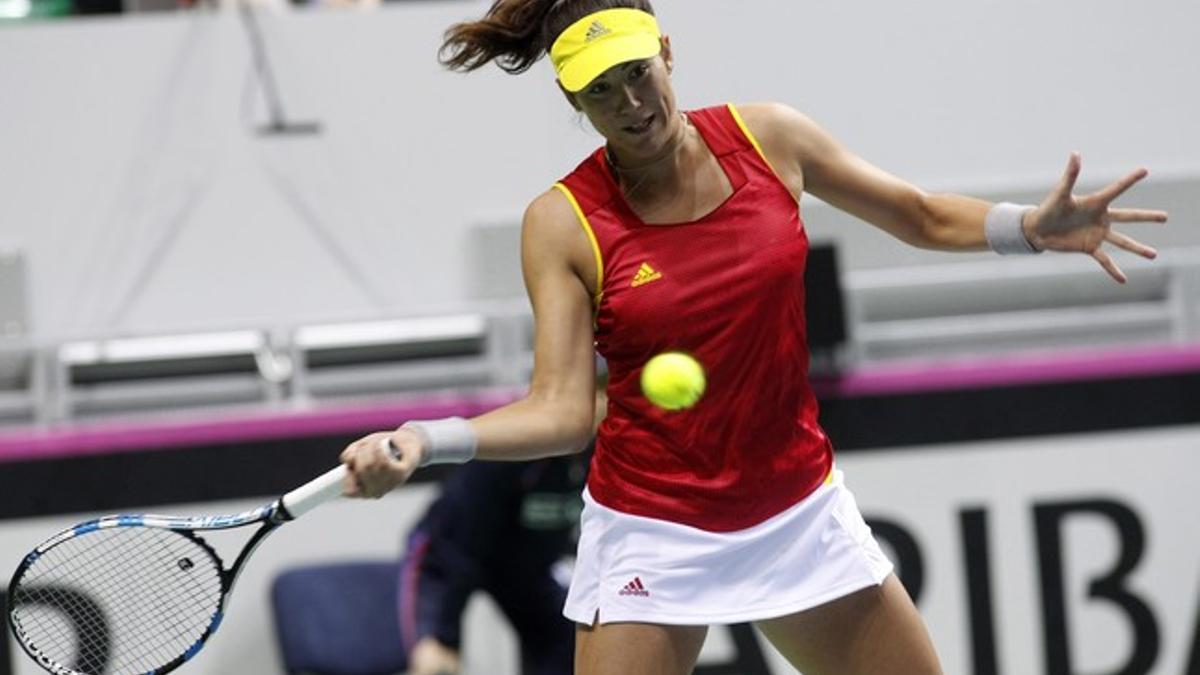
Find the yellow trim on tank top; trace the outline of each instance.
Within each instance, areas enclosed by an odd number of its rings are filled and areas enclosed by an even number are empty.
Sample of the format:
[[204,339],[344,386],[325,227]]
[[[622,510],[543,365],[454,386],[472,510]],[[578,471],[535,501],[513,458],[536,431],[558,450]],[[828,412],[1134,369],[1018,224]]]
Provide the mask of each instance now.
[[553,185],[565,195],[575,212],[592,248],[596,266],[596,290],[593,298],[594,306],[594,313],[598,313],[603,293],[603,259],[599,245],[590,223],[570,189],[562,181]]
[[766,156],[760,144],[757,139],[745,123],[735,106],[731,103],[726,103],[727,107],[740,129],[766,164],[777,177],[780,177],[778,172],[774,168],[770,161]]

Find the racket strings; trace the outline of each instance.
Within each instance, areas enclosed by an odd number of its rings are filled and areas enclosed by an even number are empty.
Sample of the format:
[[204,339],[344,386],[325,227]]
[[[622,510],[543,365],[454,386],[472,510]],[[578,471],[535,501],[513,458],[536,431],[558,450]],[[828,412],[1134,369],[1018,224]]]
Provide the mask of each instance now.
[[[98,539],[79,553],[79,559],[71,563],[84,567],[91,568],[101,564],[96,561],[112,550],[112,560],[105,560],[104,563],[116,569],[134,569],[143,552],[132,546],[111,549],[107,546],[108,542]],[[141,578],[132,575],[107,579],[110,585],[107,589],[106,597],[123,596],[137,591]],[[172,619],[164,613],[167,607],[164,603],[153,609],[153,618]],[[190,595],[195,599],[203,591],[203,587],[193,586]],[[55,549],[50,553],[56,557],[60,557],[68,552]],[[95,621],[103,621],[105,617],[92,614]],[[160,566],[163,561],[159,560]]]
[[[42,598],[43,605],[64,610],[80,628],[77,636],[83,646],[95,642],[106,648],[107,638],[102,643],[97,636],[106,637],[109,631],[108,620],[102,609],[94,606],[90,610],[80,605],[92,605],[89,596],[108,598],[123,597],[136,591],[140,579],[135,575],[108,579],[108,584],[98,584],[85,595],[73,592],[63,593],[58,590]],[[115,550],[112,559],[103,562],[115,569],[133,569],[135,547],[127,547]],[[97,565],[95,558],[107,551],[106,547],[94,543],[85,549],[71,564],[91,569]],[[146,621],[172,620],[164,614],[165,604],[151,609],[142,619]],[[49,554],[51,562],[66,571],[59,560],[66,552],[55,549]]]
[[[159,540],[159,546],[148,549],[144,547],[122,546],[109,564],[125,572],[123,576],[110,577],[96,589],[103,597],[122,598],[128,604],[132,598],[138,597],[137,606],[122,612],[121,618],[136,616],[136,624],[126,621],[118,621],[115,632],[125,635],[127,629],[151,636],[146,630],[147,624],[156,627],[152,637],[159,650],[140,650],[144,657],[135,659],[135,652],[115,655],[118,661],[128,661],[136,672],[145,672],[170,660],[190,646],[194,639],[188,639],[182,644],[171,642],[171,636],[199,637],[215,609],[216,599],[202,606],[214,608],[198,616],[188,612],[186,606],[206,597],[194,583],[183,583],[167,588],[161,582],[176,583],[159,577],[154,584],[154,576],[179,565],[183,561],[194,568],[193,558],[205,559],[204,550],[189,540],[167,531],[134,529],[127,533],[142,535],[153,533],[152,538],[138,544]],[[180,544],[196,548],[202,557],[177,550]],[[100,562],[98,549],[91,554],[98,559],[89,568]],[[182,575],[184,582],[195,580],[189,575]]]
[[[208,558],[204,551],[186,539],[168,532],[159,532],[146,536],[151,530],[124,531],[122,539],[137,531],[138,546],[132,546],[125,542],[112,549],[109,559],[103,557],[110,547],[93,534],[78,541],[92,540],[81,555],[68,557],[70,551],[57,549],[45,556],[47,564],[37,578],[44,584],[53,579],[59,579],[51,586],[71,586],[67,592],[56,591],[41,594],[41,602],[60,613],[65,613],[77,626],[63,626],[61,616],[56,625],[46,626],[46,619],[41,622],[45,630],[54,630],[62,643],[64,628],[78,640],[76,664],[85,666],[89,672],[103,672],[103,662],[108,661],[113,668],[109,672],[122,672],[119,667],[121,662],[135,663],[137,672],[144,672],[171,659],[194,640],[188,638],[182,646],[163,643],[165,653],[148,653],[137,659],[139,651],[125,640],[126,635],[147,634],[146,625],[154,624],[154,640],[176,635],[198,636],[207,624],[207,617],[202,617],[197,631],[181,627],[178,598],[165,602],[142,602],[130,607],[132,593],[151,600],[164,589],[146,571],[157,572],[195,557],[201,560]],[[179,543],[195,548],[200,556],[181,557],[170,547],[146,548],[145,543],[164,537],[177,548]],[[172,591],[194,603],[198,597],[195,588],[182,593],[188,585],[182,584]],[[59,644],[55,660],[63,660],[65,644]],[[23,583],[30,584],[35,582],[32,568]],[[120,573],[104,575],[96,571],[104,568]],[[77,576],[79,569],[86,570],[87,578]],[[115,653],[110,661],[108,653],[110,646]],[[88,610],[86,604],[100,608]],[[55,569],[53,576],[44,571]]]
[[206,631],[220,605],[222,593],[220,562],[200,543],[175,531],[141,527],[113,527],[100,529],[63,541],[32,562],[14,589],[14,620],[26,644],[54,663],[90,675],[132,675],[152,671],[173,661],[196,643]]

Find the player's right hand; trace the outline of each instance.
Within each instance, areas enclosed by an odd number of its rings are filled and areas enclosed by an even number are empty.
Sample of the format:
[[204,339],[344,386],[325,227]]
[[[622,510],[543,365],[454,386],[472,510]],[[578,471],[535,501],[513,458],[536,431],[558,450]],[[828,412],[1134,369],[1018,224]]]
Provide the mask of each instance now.
[[340,455],[340,460],[347,468],[348,474],[343,492],[346,497],[378,498],[407,481],[419,466],[423,451],[420,437],[409,429],[398,429],[392,432],[381,432],[370,434],[349,444]]

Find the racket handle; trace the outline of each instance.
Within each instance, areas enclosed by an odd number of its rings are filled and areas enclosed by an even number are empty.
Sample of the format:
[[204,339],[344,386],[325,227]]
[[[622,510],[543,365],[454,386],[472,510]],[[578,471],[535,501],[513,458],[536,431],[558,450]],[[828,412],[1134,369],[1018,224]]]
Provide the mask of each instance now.
[[294,518],[298,518],[314,508],[342,494],[342,487],[348,472],[345,465],[339,465],[320,476],[293,490],[284,495],[281,499],[284,508]]
[[[342,487],[348,471],[345,465],[339,465],[324,474],[299,487],[284,495],[280,500],[284,509],[293,519],[298,518],[314,508],[342,494]],[[399,459],[400,455],[399,450],[391,443],[390,439],[384,438],[380,440],[380,446],[388,452],[393,459]]]

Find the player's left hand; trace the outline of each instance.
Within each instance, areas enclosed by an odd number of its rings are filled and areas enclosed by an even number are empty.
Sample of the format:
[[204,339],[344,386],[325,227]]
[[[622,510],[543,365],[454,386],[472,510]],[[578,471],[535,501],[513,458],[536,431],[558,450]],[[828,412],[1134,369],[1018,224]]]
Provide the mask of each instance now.
[[1131,187],[1148,175],[1148,170],[1140,168],[1096,192],[1082,196],[1072,194],[1081,168],[1081,159],[1079,153],[1072,153],[1063,176],[1058,185],[1035,210],[1027,214],[1022,224],[1026,237],[1036,249],[1084,253],[1094,258],[1113,279],[1120,283],[1126,282],[1126,276],[1101,245],[1106,242],[1147,259],[1153,259],[1158,255],[1155,249],[1112,229],[1113,223],[1166,222],[1168,215],[1165,211],[1144,209],[1112,208],[1111,203]]
[[422,449],[420,439],[409,429],[400,428],[392,432],[372,433],[350,444],[341,452],[340,460],[348,468],[348,475],[343,494],[348,497],[378,498],[407,481],[419,466]]

